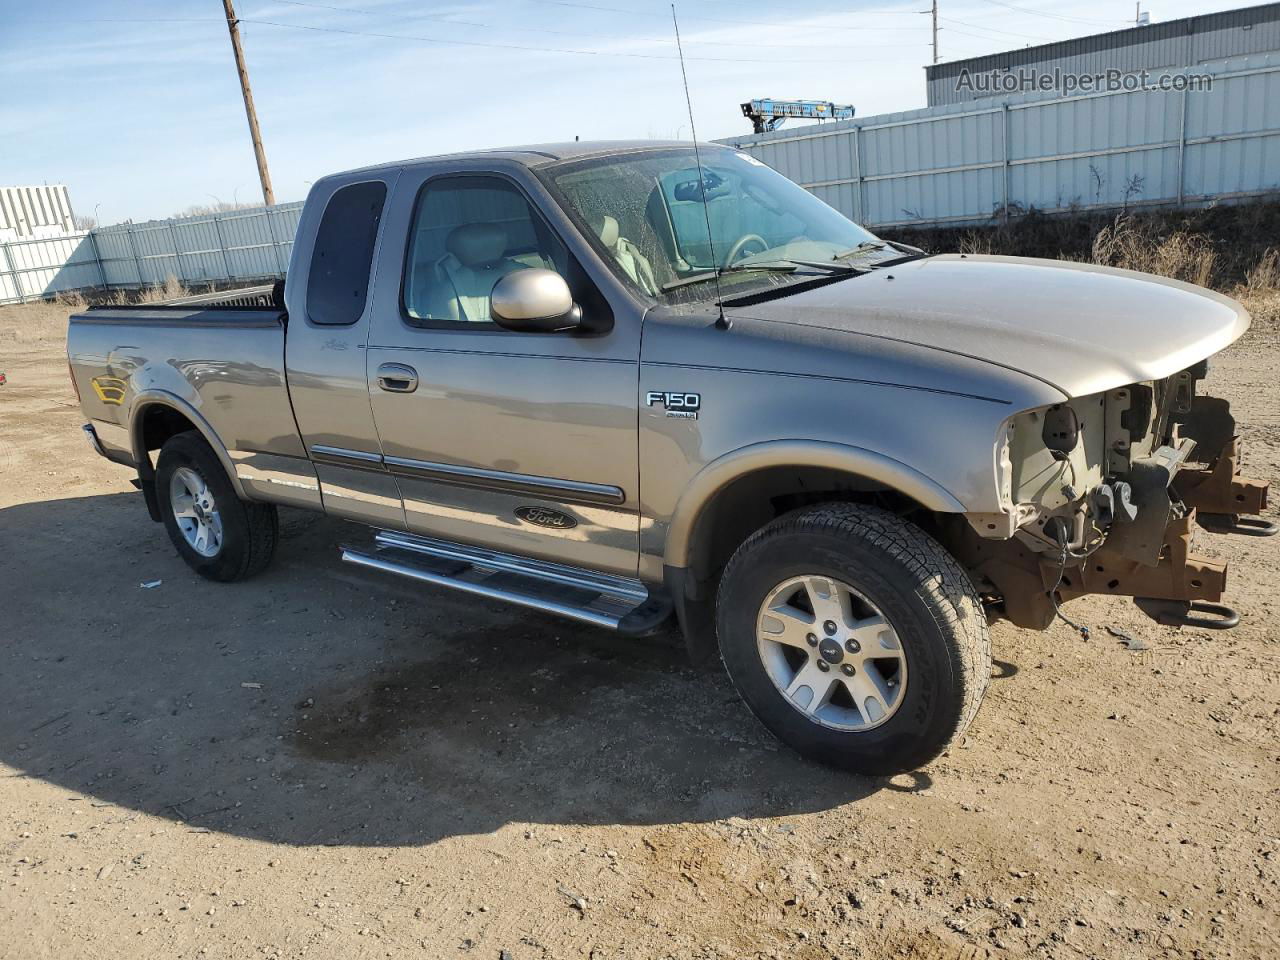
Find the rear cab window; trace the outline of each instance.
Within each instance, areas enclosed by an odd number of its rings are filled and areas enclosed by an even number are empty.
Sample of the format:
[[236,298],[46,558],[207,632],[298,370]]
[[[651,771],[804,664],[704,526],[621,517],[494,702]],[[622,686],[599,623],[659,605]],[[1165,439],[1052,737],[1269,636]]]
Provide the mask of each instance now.
[[378,180],[346,185],[336,191],[328,201],[318,227],[308,275],[307,294],[307,315],[311,322],[322,325],[351,325],[363,315],[368,297],[373,255],[387,192],[386,184]]

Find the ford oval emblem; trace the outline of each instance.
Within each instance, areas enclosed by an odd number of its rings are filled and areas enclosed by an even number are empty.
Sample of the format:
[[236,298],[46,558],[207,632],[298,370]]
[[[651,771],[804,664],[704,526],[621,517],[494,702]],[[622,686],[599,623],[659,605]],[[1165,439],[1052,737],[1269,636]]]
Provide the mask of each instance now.
[[523,506],[515,509],[514,514],[522,520],[536,525],[548,528],[566,530],[577,526],[577,520],[571,516],[553,509],[537,506]]

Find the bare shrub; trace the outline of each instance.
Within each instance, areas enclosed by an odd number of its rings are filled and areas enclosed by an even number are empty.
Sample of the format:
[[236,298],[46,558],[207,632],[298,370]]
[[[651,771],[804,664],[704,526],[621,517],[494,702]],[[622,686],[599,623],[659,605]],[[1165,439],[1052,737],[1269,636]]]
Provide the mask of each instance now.
[[168,274],[163,286],[156,286],[145,288],[140,294],[136,302],[141,303],[160,303],[188,295],[190,293],[173,274]]
[[937,253],[954,252],[1009,255],[1090,262],[1162,274],[1229,292],[1244,289],[1280,289],[1280,255],[1275,242],[1280,233],[1280,201],[1263,200],[1250,203],[1213,205],[1197,209],[1130,211],[1119,216],[1084,211],[1047,215],[1032,209],[1005,222],[973,227],[886,229],[884,236]]
[[1244,286],[1251,293],[1257,293],[1280,290],[1280,249],[1270,248],[1263,256],[1254,267],[1247,272]]
[[994,253],[991,237],[975,232],[967,232],[959,237],[959,252],[972,255],[981,255]]
[[1129,215],[1121,215],[1098,232],[1093,241],[1090,260],[1096,264],[1155,274],[1205,286],[1212,286],[1217,258],[1212,241],[1203,234],[1179,231],[1163,236],[1150,220],[1138,220]]

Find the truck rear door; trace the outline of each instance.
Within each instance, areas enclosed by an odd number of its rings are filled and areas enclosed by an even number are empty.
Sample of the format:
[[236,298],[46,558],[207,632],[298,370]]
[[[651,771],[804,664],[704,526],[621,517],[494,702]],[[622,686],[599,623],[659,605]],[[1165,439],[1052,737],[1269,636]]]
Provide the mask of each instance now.
[[286,297],[289,313],[286,358],[288,384],[297,426],[319,477],[325,510],[330,514],[390,528],[404,529],[404,510],[395,478],[382,470],[379,441],[368,399],[365,356],[369,332],[372,274],[384,216],[398,170],[378,174],[356,173],[317,182],[299,224]]
[[[399,480],[409,531],[634,577],[638,560],[637,394],[640,317],[635,311],[608,299],[563,238],[569,231],[537,180],[517,169],[422,169],[405,171],[388,210],[367,362],[370,397],[386,467]],[[500,277],[526,267],[550,267],[565,277],[584,311],[612,317],[612,329],[599,335],[511,332],[489,319],[489,292]]]

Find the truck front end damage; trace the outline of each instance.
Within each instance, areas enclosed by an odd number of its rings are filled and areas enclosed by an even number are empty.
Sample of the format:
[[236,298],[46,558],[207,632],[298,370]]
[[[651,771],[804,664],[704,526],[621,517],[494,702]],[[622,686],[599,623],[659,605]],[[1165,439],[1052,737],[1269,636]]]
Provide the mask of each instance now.
[[998,439],[995,470],[1005,508],[1001,514],[971,515],[945,530],[949,546],[970,570],[992,616],[1006,618],[1020,626],[1042,629],[1050,625],[1062,604],[1089,593],[1131,596],[1142,610],[1162,624],[1219,629],[1235,626],[1239,615],[1221,603],[1226,584],[1226,564],[1191,552],[1192,529],[1197,525],[1212,533],[1269,536],[1280,529],[1258,516],[1266,507],[1268,484],[1240,476],[1241,445],[1227,401],[1197,394],[1197,385],[1207,375],[1207,360],[1166,379],[1134,384],[1019,414],[1009,419]]

